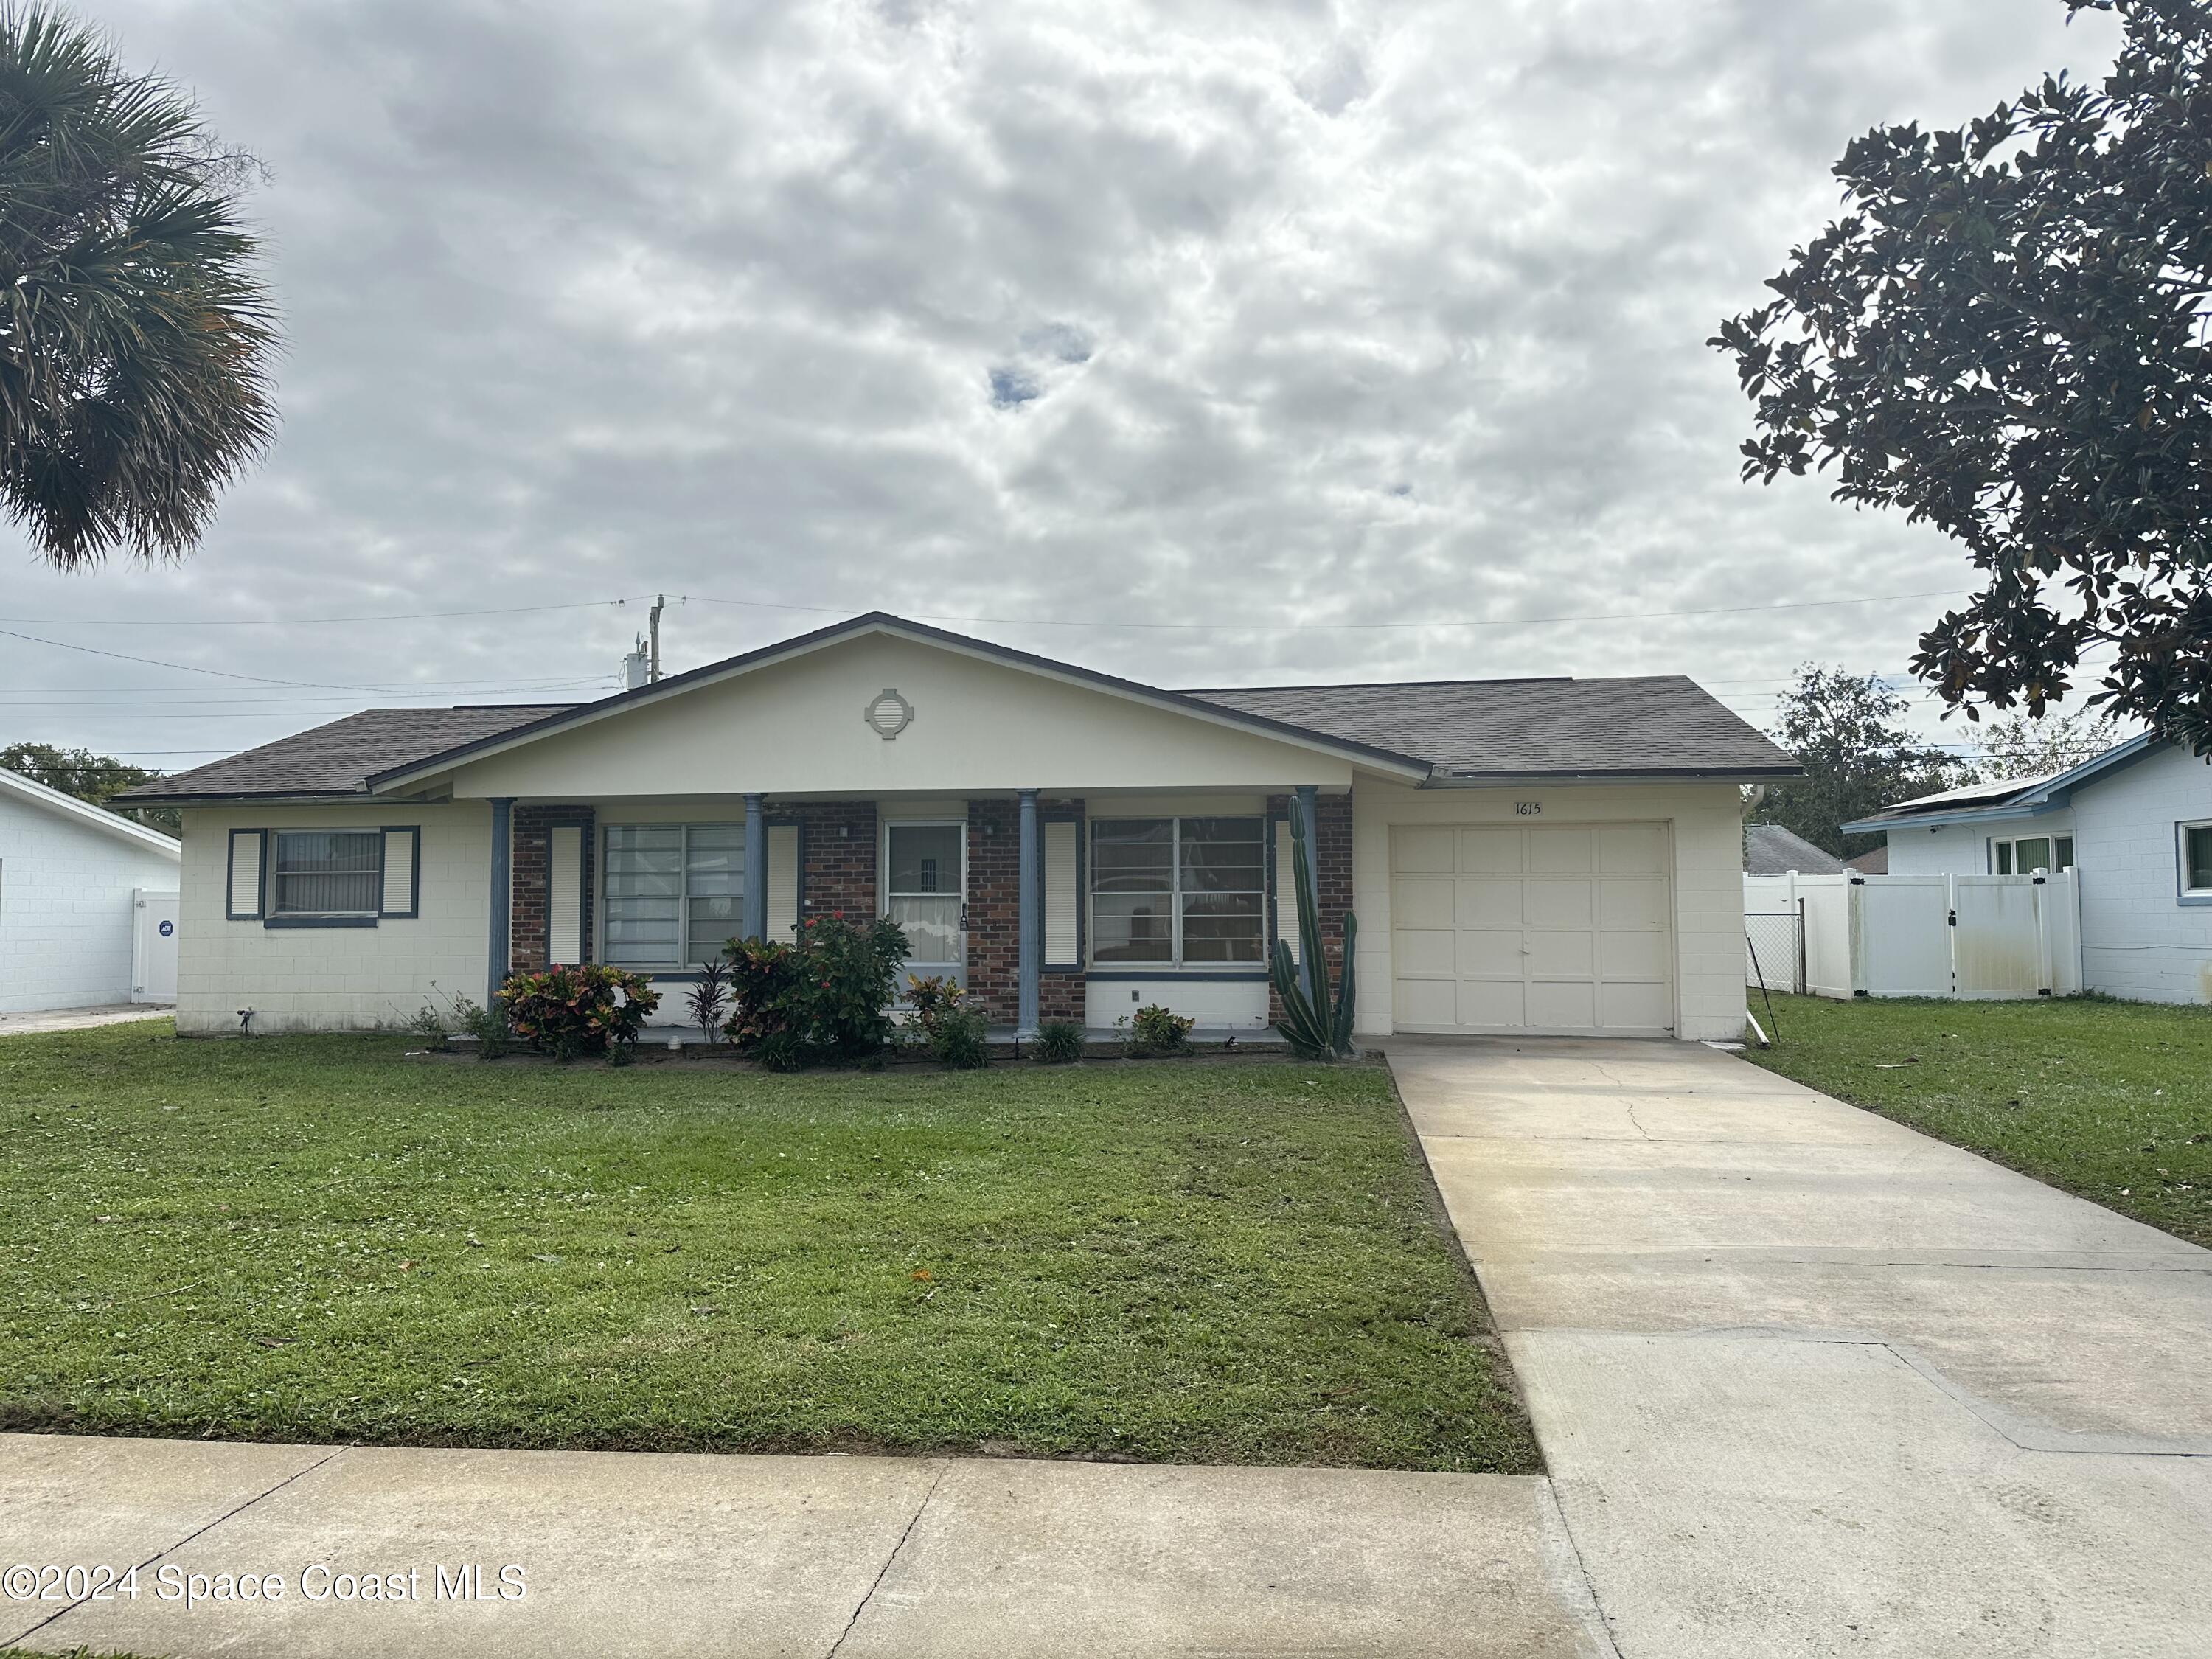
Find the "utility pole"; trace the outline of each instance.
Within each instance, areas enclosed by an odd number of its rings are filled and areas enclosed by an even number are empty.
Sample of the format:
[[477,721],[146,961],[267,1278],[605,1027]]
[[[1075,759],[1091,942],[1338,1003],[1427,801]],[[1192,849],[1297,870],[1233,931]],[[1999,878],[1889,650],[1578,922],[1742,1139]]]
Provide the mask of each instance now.
[[648,684],[656,683],[661,677],[660,617],[665,602],[665,595],[657,594],[649,615],[650,644],[648,670]]

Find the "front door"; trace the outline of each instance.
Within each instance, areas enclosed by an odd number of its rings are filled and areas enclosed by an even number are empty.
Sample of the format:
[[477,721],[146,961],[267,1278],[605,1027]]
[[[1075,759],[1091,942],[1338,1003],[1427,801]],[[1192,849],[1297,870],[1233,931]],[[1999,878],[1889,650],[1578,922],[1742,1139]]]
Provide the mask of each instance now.
[[911,949],[906,973],[921,977],[941,976],[965,985],[964,823],[956,822],[887,823],[884,855],[884,915],[905,931]]

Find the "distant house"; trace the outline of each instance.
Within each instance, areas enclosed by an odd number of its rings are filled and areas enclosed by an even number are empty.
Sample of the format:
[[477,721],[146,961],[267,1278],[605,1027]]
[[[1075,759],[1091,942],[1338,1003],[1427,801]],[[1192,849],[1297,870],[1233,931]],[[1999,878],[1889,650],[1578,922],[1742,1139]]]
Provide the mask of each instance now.
[[[152,1000],[134,972],[134,940],[141,915],[135,900],[141,891],[173,900],[179,888],[180,848],[179,841],[15,773],[0,769],[0,1014]],[[169,934],[160,937],[173,963],[176,925],[171,915]]]
[[2137,1000],[2212,1002],[2212,768],[2182,749],[2144,734],[2070,769],[2046,776],[1979,784],[1897,803],[1871,818],[1843,826],[1848,833],[1887,832],[1890,874],[2020,875],[2073,868],[2079,872],[2084,981],[2090,989]]
[[1810,874],[1836,874],[1844,868],[1844,862],[1780,824],[1754,823],[1745,827],[1743,870],[1747,875]]
[[1878,875],[1889,873],[1889,854],[1887,844],[1850,856],[1847,861],[1848,867],[1860,875]]
[[1168,690],[876,613],[577,707],[374,710],[142,787],[134,798],[180,805],[185,841],[179,1031],[267,1030],[362,1026],[404,1019],[436,997],[484,999],[511,968],[592,959],[661,981],[672,1025],[684,983],[733,936],[773,938],[830,915],[893,918],[913,945],[912,972],[957,977],[993,1020],[1029,1030],[1045,1019],[1102,1027],[1157,1002],[1214,1029],[1255,1030],[1271,1019],[1268,953],[1298,935],[1291,822],[1312,825],[1309,893],[1333,955],[1357,913],[1358,1030],[1735,1037],[1742,1029],[1741,787],[1802,775],[1794,761],[1687,678],[1541,679]]

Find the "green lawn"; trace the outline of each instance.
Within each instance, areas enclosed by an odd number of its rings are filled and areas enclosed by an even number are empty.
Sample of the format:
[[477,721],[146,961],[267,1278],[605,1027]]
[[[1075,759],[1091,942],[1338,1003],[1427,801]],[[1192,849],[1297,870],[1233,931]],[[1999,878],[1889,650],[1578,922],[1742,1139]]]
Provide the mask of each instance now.
[[1747,1053],[1755,1062],[1857,1105],[1864,1106],[2197,1243],[2212,1246],[2212,1010],[2091,1000],[2003,1003],[1776,998],[1781,1035],[1773,1049]]
[[1463,1264],[1450,1248],[1384,1070],[1273,1061],[1003,1066],[974,1074],[823,1073],[790,1077],[646,1064],[627,1068],[409,1060],[396,1037],[177,1042],[165,1024],[0,1038],[0,1427],[393,1443],[765,1450],[938,1449],[1161,1460],[1525,1471],[1536,1457]]

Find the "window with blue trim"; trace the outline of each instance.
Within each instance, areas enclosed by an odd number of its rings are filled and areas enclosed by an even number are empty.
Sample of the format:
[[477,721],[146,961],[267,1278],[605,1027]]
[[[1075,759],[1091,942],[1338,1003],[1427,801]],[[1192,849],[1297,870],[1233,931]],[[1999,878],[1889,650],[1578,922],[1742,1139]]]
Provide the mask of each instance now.
[[1258,817],[1094,819],[1090,869],[1091,960],[1100,965],[1220,966],[1264,963],[1266,820]]
[[272,836],[269,915],[275,917],[376,917],[381,907],[383,877],[383,831],[374,829],[354,830],[277,830]]
[[2212,822],[2178,825],[2180,845],[2182,889],[2184,896],[2212,898]]

